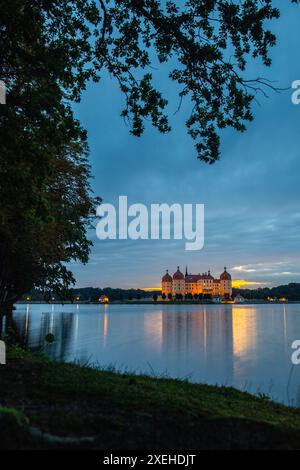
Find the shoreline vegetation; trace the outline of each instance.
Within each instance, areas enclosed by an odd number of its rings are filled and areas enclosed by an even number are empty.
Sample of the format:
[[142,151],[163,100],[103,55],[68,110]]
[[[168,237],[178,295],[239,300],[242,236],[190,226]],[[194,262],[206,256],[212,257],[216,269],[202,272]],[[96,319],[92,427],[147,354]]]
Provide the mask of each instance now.
[[284,301],[273,301],[261,300],[246,300],[242,303],[230,301],[227,302],[217,303],[208,300],[196,301],[193,300],[189,301],[176,301],[178,300],[170,301],[138,300],[133,300],[115,301],[104,303],[99,302],[79,301],[49,301],[51,302],[43,301],[18,301],[15,305],[26,305],[30,304],[35,305],[43,304],[56,305],[101,305],[105,304],[118,305],[181,305],[215,305],[213,306],[222,305],[247,305],[266,304],[270,305],[277,304],[283,305],[284,304],[299,304],[300,300],[282,302]]
[[17,346],[8,349],[8,365],[0,367],[0,449],[135,449],[186,449],[300,449],[300,410],[272,402],[266,395],[256,396],[232,388],[193,384],[185,380],[143,376],[106,369],[99,370],[86,366],[55,362],[40,354],[27,352]]
[[[202,304],[219,303],[217,299],[213,299],[209,296],[205,295],[193,295],[193,299],[189,295],[185,298],[178,297],[168,298],[161,298],[161,292],[155,289],[151,290],[135,289],[134,288],[126,289],[106,287],[102,288],[88,287],[84,288],[73,288],[69,290],[68,295],[63,296],[59,296],[52,292],[48,292],[46,296],[40,289],[34,289],[21,297],[18,302],[26,303],[30,302],[45,303],[89,303],[93,304],[102,303],[102,299],[108,299],[110,303],[116,303],[120,304],[127,303],[136,303],[141,304],[145,303],[174,304],[182,303],[189,304],[193,304],[197,303]],[[247,289],[233,288],[232,293],[232,300],[243,297],[245,303],[275,303],[283,300],[300,303],[300,283],[289,283],[291,284],[269,288]],[[235,303],[242,303],[238,301]]]

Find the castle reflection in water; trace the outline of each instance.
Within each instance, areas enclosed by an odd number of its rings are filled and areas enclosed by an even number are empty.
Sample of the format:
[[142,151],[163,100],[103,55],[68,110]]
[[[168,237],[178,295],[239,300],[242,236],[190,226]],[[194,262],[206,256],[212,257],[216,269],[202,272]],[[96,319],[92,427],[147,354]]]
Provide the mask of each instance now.
[[[296,331],[300,331],[300,305],[294,305],[148,305],[111,305],[105,305],[64,305],[41,305],[19,306],[14,315],[14,320],[23,344],[33,350],[42,349],[57,360],[104,365],[113,365],[117,368],[149,373],[164,374],[181,378],[188,377],[194,381],[232,385],[254,392],[261,390],[282,401],[286,401],[286,387],[291,366],[290,357],[290,347]],[[56,338],[52,345],[45,342],[45,337],[50,331]],[[297,370],[293,387],[300,383],[297,379]],[[296,394],[296,389],[288,392]]]

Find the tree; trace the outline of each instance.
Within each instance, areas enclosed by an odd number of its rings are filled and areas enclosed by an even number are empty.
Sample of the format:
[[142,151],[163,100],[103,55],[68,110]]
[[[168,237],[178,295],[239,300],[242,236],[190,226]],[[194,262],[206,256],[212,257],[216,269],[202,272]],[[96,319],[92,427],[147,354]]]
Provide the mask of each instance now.
[[205,300],[211,300],[212,299],[212,295],[207,293],[205,294],[203,294],[202,298]]
[[[252,120],[251,103],[259,93],[265,94],[268,89],[275,89],[271,81],[261,78],[247,77],[246,72],[247,61],[251,58],[260,58],[266,66],[270,66],[269,49],[275,45],[276,37],[267,27],[265,23],[280,17],[280,11],[275,7],[272,0],[238,0],[234,1],[222,0],[190,0],[185,2],[150,0],[116,0],[110,3],[101,0],[101,33],[95,46],[95,52],[99,69],[105,67],[117,81],[125,96],[126,106],[122,113],[131,126],[131,132],[139,137],[144,129],[144,120],[148,118],[161,132],[168,132],[170,128],[166,112],[167,100],[153,87],[152,74],[141,72],[153,65],[153,51],[159,63],[169,63],[169,78],[178,84],[179,108],[183,99],[189,99],[192,111],[186,122],[188,132],[196,142],[195,146],[199,158],[209,163],[215,162],[219,157],[219,131],[229,126],[241,132],[246,129],[245,123]],[[290,0],[298,4],[300,0]]]
[[[244,132],[246,121],[252,121],[251,104],[257,95],[275,87],[266,79],[246,76],[247,59],[260,58],[266,66],[270,66],[269,49],[275,45],[276,39],[265,23],[279,17],[279,10],[274,7],[272,0],[191,0],[184,2],[149,0],[71,0],[67,2],[63,0],[0,0],[1,21],[0,38],[1,55],[0,76],[7,88],[7,105],[1,107],[0,126],[1,139],[0,166],[0,308],[7,308],[27,289],[33,286],[65,292],[75,279],[65,265],[70,260],[87,261],[90,246],[85,233],[96,202],[90,195],[86,135],[72,114],[71,103],[79,100],[88,80],[99,81],[105,69],[116,80],[125,98],[125,108],[121,115],[128,121],[132,135],[140,136],[148,119],[161,133],[170,131],[167,108],[167,97],[154,87],[153,67],[157,62],[168,64],[169,79],[178,85],[179,107],[183,99],[190,100],[191,113],[186,122],[188,132],[195,141],[198,158],[209,163],[215,162],[219,157],[219,131],[228,127]],[[53,183],[60,178],[60,188]],[[66,195],[61,191],[64,183]],[[69,186],[75,182],[74,189]]]
[[164,292],[162,295],[162,300],[166,300],[166,295]]
[[156,294],[154,294],[153,297],[154,302],[157,302],[158,298],[158,295]]
[[176,300],[182,301],[183,299],[183,295],[181,293],[177,293],[175,296]]
[[173,300],[173,296],[172,293],[168,293],[168,297],[169,301],[172,301]]
[[55,33],[55,26],[47,17],[47,2],[24,2],[13,0],[9,3],[0,2],[2,15],[0,41],[3,57],[0,66],[0,75],[7,87],[7,105],[1,107],[0,126],[1,139],[0,178],[0,312],[10,311],[13,303],[25,292],[36,286],[47,292],[51,290],[64,295],[74,280],[71,273],[64,264],[73,260],[87,262],[90,244],[86,237],[87,226],[98,202],[92,198],[89,184],[90,170],[87,161],[88,150],[86,133],[74,117],[70,105],[65,97],[67,91],[75,100],[83,86],[85,75],[79,57],[85,54],[80,44],[79,37],[72,42]]
[[[51,292],[65,297],[69,286],[75,281],[72,274],[64,265],[72,260],[87,262],[91,243],[86,239],[86,229],[97,201],[91,198],[89,181],[90,171],[87,162],[87,147],[85,133],[73,119],[69,109],[65,108],[65,114],[61,115],[59,122],[66,136],[60,138],[53,149],[47,149],[51,159],[47,171],[43,162],[39,166],[35,160],[35,153],[42,158],[42,150],[37,142],[31,142],[31,136],[27,136],[23,129],[20,133],[20,139],[24,144],[19,154],[7,149],[5,161],[1,160],[0,171],[0,197],[2,202],[0,212],[0,249],[1,269],[0,304],[3,310],[10,310],[11,306],[23,293],[28,291],[34,286],[39,287],[44,293]],[[45,145],[47,139],[41,138],[41,147]],[[34,140],[39,136],[34,130]],[[19,161],[23,156],[23,163]]]

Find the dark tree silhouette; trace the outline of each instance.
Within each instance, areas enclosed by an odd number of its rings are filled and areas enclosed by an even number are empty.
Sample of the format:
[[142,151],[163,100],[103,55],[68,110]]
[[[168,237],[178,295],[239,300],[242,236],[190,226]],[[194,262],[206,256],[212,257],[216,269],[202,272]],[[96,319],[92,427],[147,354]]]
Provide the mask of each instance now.
[[[159,63],[169,63],[168,75],[170,79],[178,84],[179,109],[182,99],[190,99],[192,111],[186,122],[188,132],[195,141],[198,158],[211,164],[219,158],[219,130],[228,127],[241,131],[246,130],[245,123],[252,120],[251,104],[257,95],[266,94],[268,90],[278,90],[271,81],[260,77],[247,76],[247,61],[251,58],[260,58],[266,66],[270,66],[269,49],[275,45],[276,37],[265,24],[270,20],[279,18],[280,12],[272,0],[192,0],[180,2],[173,1],[163,2],[156,0],[116,0],[109,3],[102,0],[100,4],[101,8],[101,31],[95,45],[95,63],[99,69],[106,68],[117,81],[126,99],[126,106],[122,114],[128,120],[133,134],[140,136],[144,129],[144,121],[147,117],[162,132],[168,132],[170,128],[166,112],[167,100],[153,87],[151,67]],[[152,52],[156,52],[157,62],[153,57]],[[299,0],[292,0],[293,4]]]

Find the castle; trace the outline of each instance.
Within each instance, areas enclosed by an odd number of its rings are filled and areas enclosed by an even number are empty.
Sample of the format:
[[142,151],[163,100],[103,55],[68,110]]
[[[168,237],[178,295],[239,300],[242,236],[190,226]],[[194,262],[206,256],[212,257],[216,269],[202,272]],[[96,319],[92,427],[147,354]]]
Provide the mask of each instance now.
[[188,274],[187,267],[185,275],[181,272],[178,265],[177,271],[173,275],[173,277],[169,274],[167,270],[161,281],[162,287],[162,295],[169,296],[170,293],[173,296],[180,295],[185,296],[198,294],[208,295],[215,297],[230,298],[232,294],[232,281],[231,276],[226,267],[224,268],[224,272],[221,274],[219,279],[213,277],[210,271],[200,274]]

